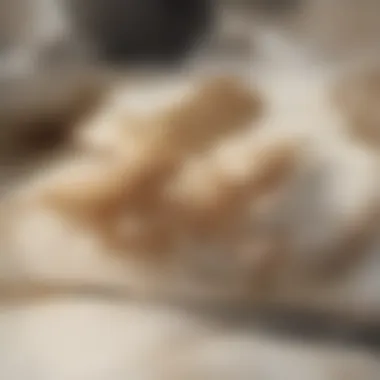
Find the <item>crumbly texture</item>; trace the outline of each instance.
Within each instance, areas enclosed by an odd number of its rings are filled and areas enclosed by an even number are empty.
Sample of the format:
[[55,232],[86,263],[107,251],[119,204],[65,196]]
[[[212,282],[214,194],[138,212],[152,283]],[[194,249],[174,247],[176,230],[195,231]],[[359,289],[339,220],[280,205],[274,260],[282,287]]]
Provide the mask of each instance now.
[[[213,379],[221,376],[219,363],[248,354],[244,366],[231,364],[225,372],[225,379],[266,378],[270,379],[303,378],[311,373],[317,380],[346,378],[357,370],[365,380],[375,379],[377,368],[376,358],[345,350],[308,347],[259,335],[255,330],[245,337],[185,314],[179,318],[180,331],[170,344],[175,312],[150,305],[147,309],[131,300],[142,296],[217,301],[273,304],[326,312],[364,322],[377,320],[380,309],[378,290],[379,255],[376,248],[378,207],[378,151],[352,136],[352,115],[336,99],[336,82],[329,76],[264,76],[243,81],[233,77],[223,76],[207,79],[195,77],[165,88],[139,90],[127,86],[113,97],[74,130],[71,154],[57,159],[2,200],[0,273],[1,295],[5,310],[3,328],[10,327],[10,344],[16,344],[16,331],[23,331],[20,338],[28,355],[33,352],[37,334],[47,345],[37,349],[38,360],[52,362],[51,371],[58,371],[63,379],[90,378],[100,362],[105,364],[99,376],[104,379],[116,370],[116,378],[156,379],[165,378]],[[59,351],[67,344],[71,347],[75,340],[60,344],[60,337],[46,338],[46,326],[54,325],[58,317],[66,325],[62,328],[83,346],[88,337],[94,343],[80,351],[89,353],[80,360]],[[115,303],[72,300],[73,292],[79,298],[90,287],[126,294],[123,300]],[[102,330],[105,325],[112,326],[119,338]],[[4,305],[5,301],[19,301],[17,308]],[[123,363],[105,351],[115,344],[115,356]],[[15,345],[9,355],[21,355]],[[357,80],[349,73],[344,81]],[[52,375],[47,372],[43,379],[50,380]],[[160,333],[168,327],[169,336]],[[94,332],[95,323],[103,328]],[[97,365],[85,365],[87,359]],[[130,344],[139,346],[131,352]]]

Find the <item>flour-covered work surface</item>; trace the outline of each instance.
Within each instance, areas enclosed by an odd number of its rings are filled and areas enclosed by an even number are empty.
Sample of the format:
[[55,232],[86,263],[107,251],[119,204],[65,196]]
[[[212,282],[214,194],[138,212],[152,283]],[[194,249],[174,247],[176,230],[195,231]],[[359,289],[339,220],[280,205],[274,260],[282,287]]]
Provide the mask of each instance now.
[[380,311],[380,256],[377,239],[379,198],[377,113],[379,70],[365,67],[337,74],[313,71],[266,73],[172,75],[143,81],[119,81],[99,105],[72,129],[66,152],[48,156],[50,160],[8,190],[1,200],[0,315],[0,376],[9,380],[164,379],[307,379],[323,380],[353,378],[376,380],[380,374],[379,354],[353,347],[280,337],[253,325],[243,331],[202,314],[201,307],[171,308],[164,301],[204,305],[223,304],[226,313],[239,305],[302,310],[325,314],[360,325],[378,324]]

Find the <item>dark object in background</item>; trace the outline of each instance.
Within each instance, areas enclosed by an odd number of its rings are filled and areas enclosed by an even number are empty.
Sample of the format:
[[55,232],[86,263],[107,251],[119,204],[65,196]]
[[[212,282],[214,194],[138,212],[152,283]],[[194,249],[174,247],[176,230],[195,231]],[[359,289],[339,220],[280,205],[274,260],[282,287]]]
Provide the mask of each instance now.
[[207,31],[212,22],[212,0],[69,0],[71,6],[70,15],[74,22],[74,26],[84,37],[93,49],[101,61],[112,64],[158,62],[175,62],[185,57],[190,48],[200,41],[207,35]]

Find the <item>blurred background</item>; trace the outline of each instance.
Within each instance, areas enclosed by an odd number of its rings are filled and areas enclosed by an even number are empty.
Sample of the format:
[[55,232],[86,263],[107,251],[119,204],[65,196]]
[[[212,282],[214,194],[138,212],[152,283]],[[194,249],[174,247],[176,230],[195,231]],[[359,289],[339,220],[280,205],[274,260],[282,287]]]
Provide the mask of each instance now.
[[315,59],[347,59],[356,55],[374,53],[378,48],[380,3],[374,0],[164,0],[0,0],[0,43],[2,61],[12,61],[13,71],[35,60],[46,63],[60,65],[84,60],[111,65],[177,64],[197,53],[209,54],[220,53],[243,57],[245,53],[275,39],[282,40],[284,45],[291,46],[298,51],[308,52]]

